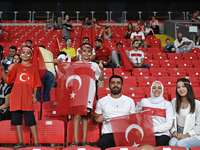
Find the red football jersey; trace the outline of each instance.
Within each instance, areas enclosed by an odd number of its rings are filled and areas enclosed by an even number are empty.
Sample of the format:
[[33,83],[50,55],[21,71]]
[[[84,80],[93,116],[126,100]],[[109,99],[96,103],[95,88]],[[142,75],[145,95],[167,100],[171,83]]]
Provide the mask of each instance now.
[[103,49],[95,49],[96,54],[96,58],[97,60],[108,61],[109,57],[110,55],[111,57],[111,53],[109,48],[105,47],[101,48]]
[[34,65],[26,66],[21,63],[19,64],[14,65],[7,75],[7,84],[15,83],[14,84],[10,96],[10,110],[13,111],[21,110],[24,111],[33,111],[33,88],[36,87],[42,87],[41,81],[37,67]]

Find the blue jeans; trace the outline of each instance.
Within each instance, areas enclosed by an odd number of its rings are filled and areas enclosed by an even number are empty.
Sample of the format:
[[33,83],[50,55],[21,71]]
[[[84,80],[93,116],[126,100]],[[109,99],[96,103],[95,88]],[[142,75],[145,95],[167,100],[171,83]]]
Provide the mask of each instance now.
[[[54,77],[53,73],[47,70],[44,76],[41,80],[41,82],[43,86],[43,102],[48,101],[50,101],[49,94],[53,83]],[[37,97],[36,95],[37,101],[41,102],[41,94],[42,88],[41,88],[37,90]]]
[[[143,65],[139,68],[146,68],[150,69],[150,66],[145,64],[141,64]],[[135,68],[138,68],[133,65],[132,66]]]
[[[185,150],[190,150],[191,148],[200,146],[200,140],[194,137],[191,137],[180,140],[174,137],[169,141],[169,145],[171,146],[175,146],[184,147],[187,149]],[[180,128],[178,127],[177,133],[181,133],[182,135],[183,131],[183,128]]]

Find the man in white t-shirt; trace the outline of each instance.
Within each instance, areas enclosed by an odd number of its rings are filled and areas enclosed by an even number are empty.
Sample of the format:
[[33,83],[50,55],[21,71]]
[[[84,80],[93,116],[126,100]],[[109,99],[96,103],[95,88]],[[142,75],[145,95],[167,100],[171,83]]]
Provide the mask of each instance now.
[[134,68],[148,68],[149,70],[150,66],[142,63],[144,63],[144,53],[142,51],[138,50],[139,46],[139,42],[138,40],[134,40],[132,43],[133,50],[128,53],[130,54],[129,57],[130,61],[132,64]]
[[188,38],[182,36],[182,33],[178,33],[177,38],[174,42],[174,45],[176,49],[176,53],[182,53],[180,54],[185,53],[190,53],[193,47],[193,41],[188,39]]
[[[77,60],[81,61],[81,57],[80,52],[81,51],[80,46],[76,51],[76,60],[79,61]],[[93,47],[92,51],[92,55],[90,57],[90,61],[94,61],[96,57],[95,49]],[[89,38],[88,37],[84,37],[82,43],[89,43]]]
[[147,42],[145,41],[145,37],[143,32],[140,31],[140,28],[137,24],[135,27],[135,32],[132,33],[130,38],[131,40],[130,46],[133,46],[131,44],[134,40],[138,40],[140,45],[138,46],[141,47],[145,47],[147,50]]
[[134,100],[128,97],[121,94],[121,91],[123,87],[123,79],[122,77],[117,75],[114,75],[110,77],[109,82],[109,86],[111,93],[104,97],[99,100],[98,101],[96,107],[95,113],[92,120],[93,120],[94,124],[96,124],[103,123],[102,128],[102,135],[99,140],[97,144],[97,146],[101,148],[101,150],[105,150],[107,148],[111,147],[115,147],[115,143],[113,135],[112,127],[111,126],[110,119],[116,117],[127,115],[135,113],[135,107]]

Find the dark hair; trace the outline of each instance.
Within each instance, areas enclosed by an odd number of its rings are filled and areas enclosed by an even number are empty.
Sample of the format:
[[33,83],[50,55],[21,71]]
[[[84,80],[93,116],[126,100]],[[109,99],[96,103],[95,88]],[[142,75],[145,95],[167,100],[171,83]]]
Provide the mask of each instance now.
[[67,38],[65,44],[69,39],[72,40],[71,38]]
[[96,41],[101,43],[102,45],[102,40],[101,39],[97,39],[96,38],[95,43]]
[[120,46],[118,45],[122,46],[124,45],[120,42],[119,41],[116,45],[116,46]]
[[132,43],[132,45],[137,41],[139,40],[135,39]]
[[111,28],[108,26],[106,27],[104,28],[106,29]]
[[171,40],[169,38],[165,38],[167,39],[164,41]]
[[123,78],[121,76],[117,75],[112,75],[109,79],[109,85],[113,77],[114,78],[119,78],[121,81],[123,86]]
[[83,37],[83,41],[84,39],[88,39],[89,41],[89,38],[87,37]]
[[132,32],[133,32],[133,27],[132,23],[129,23],[128,26],[127,31],[130,31],[129,28],[129,24],[131,24],[131,28],[132,26],[131,31]]
[[[176,84],[181,81],[185,84],[184,85],[187,89],[187,95],[186,95],[190,105],[191,106],[190,113],[194,113],[195,111],[195,97],[192,86],[190,85],[190,81],[188,79],[184,78],[179,78],[176,83]],[[177,86],[176,89],[176,112],[179,113],[181,107],[180,107],[181,105],[181,101],[182,103],[181,97],[177,91]]]
[[30,42],[32,45],[32,40],[26,40],[26,42]]
[[17,47],[15,46],[10,46],[9,49],[15,49],[15,51],[17,51]]
[[[12,57],[15,58],[13,57],[18,56],[20,59],[19,63],[23,62],[22,61],[22,60],[19,54],[16,54]],[[13,59],[12,62],[13,64]]]

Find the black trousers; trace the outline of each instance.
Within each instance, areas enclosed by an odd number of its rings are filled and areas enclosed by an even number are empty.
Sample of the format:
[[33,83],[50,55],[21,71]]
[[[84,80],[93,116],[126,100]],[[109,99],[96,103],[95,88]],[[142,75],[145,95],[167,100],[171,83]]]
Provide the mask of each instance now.
[[112,133],[108,133],[110,134],[103,134],[100,138],[97,144],[97,147],[101,148],[101,150],[105,150],[106,148],[115,147],[116,146],[115,143],[114,138]]
[[156,140],[156,146],[168,146],[169,144],[170,137],[166,135],[163,135],[159,136],[155,136]]

